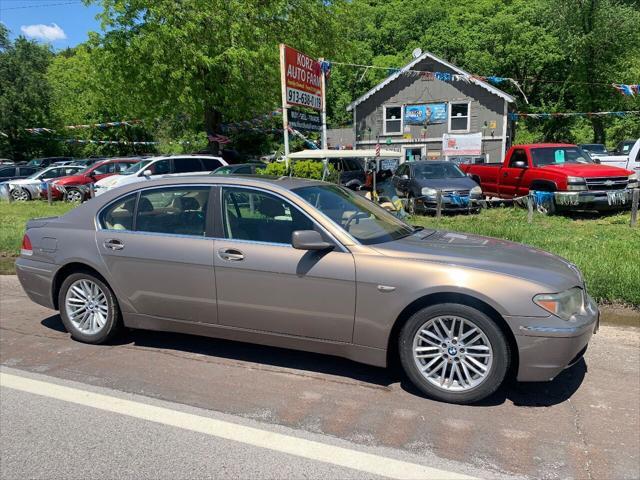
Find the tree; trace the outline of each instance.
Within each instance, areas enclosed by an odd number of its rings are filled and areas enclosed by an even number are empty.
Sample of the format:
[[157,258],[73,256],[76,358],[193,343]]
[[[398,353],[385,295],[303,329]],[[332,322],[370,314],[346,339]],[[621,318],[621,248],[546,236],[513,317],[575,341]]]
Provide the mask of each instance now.
[[9,42],[7,29],[0,23],[0,133],[0,156],[11,156],[15,161],[39,153],[52,153],[58,145],[50,142],[47,135],[39,136],[33,135],[24,129],[41,126],[50,126],[50,90],[46,75],[47,68],[52,58],[52,53],[49,48],[19,37],[13,42]]
[[114,100],[142,118],[180,118],[187,128],[215,133],[224,122],[251,118],[276,106],[280,100],[278,43],[287,43],[313,56],[325,56],[333,54],[336,48],[332,13],[338,3],[319,0],[182,0],[101,0],[104,11],[101,17],[106,33],[92,42],[103,47],[100,68],[109,74],[108,89]]

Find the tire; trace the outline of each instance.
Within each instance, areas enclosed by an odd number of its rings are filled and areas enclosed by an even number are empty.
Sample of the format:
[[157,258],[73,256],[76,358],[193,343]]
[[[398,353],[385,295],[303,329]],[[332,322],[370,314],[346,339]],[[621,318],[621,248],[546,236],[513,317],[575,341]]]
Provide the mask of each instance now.
[[[62,284],[59,292],[58,303],[62,320],[66,329],[74,339],[85,343],[96,344],[106,343],[116,335],[122,328],[122,318],[116,297],[109,286],[100,278],[88,272],[78,272],[67,277]],[[85,310],[73,315],[74,308],[80,309],[84,305]],[[93,301],[88,299],[97,299]]]
[[72,188],[68,190],[65,196],[66,201],[75,203],[76,202],[81,202],[84,200],[84,196],[82,192],[78,189],[76,188]]
[[[423,308],[410,317],[399,332],[398,349],[402,366],[408,377],[417,388],[431,398],[449,403],[464,404],[478,402],[495,392],[504,380],[511,360],[510,348],[504,334],[492,319],[475,308],[460,304],[444,303]],[[443,343],[434,339],[439,336],[445,339]],[[453,335],[447,335],[447,328],[454,331]],[[434,324],[442,335],[437,335]],[[458,333],[462,324],[462,336]],[[414,355],[421,355],[427,358],[419,358]],[[482,364],[486,370],[479,367],[478,363]],[[479,339],[473,340],[481,333]],[[432,374],[428,379],[427,372]]]
[[12,197],[14,201],[27,201],[31,200],[31,195],[28,190],[24,189],[20,187],[18,187],[11,190],[10,194]]

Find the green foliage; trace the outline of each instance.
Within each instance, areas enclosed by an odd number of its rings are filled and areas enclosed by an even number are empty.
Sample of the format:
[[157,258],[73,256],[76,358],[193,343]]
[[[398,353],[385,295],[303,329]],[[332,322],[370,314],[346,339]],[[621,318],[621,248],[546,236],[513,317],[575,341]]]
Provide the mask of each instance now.
[[13,42],[9,42],[6,28],[0,24],[0,133],[0,156],[21,160],[40,154],[55,153],[55,145],[48,141],[48,134],[37,136],[27,132],[24,128],[53,126],[50,111],[50,89],[46,77],[46,71],[53,55],[49,48],[19,37]]
[[[323,164],[321,161],[307,160],[290,161],[291,176],[301,178],[305,178],[318,180],[322,180],[323,176]],[[273,162],[264,169],[258,172],[263,175],[280,176],[285,176],[289,174],[286,167],[285,162]],[[335,183],[339,180],[339,174],[332,165],[328,165],[328,174],[324,180]]]

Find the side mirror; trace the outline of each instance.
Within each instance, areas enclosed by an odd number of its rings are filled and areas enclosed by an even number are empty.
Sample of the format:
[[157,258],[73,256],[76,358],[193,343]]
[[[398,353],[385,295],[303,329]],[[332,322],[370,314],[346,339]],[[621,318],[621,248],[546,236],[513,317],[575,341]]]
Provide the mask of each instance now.
[[300,250],[313,250],[317,251],[334,249],[334,245],[328,242],[324,241],[320,233],[314,230],[297,230],[292,233],[292,238],[291,242],[293,247]]
[[526,162],[521,160],[514,162],[513,167],[516,168],[520,168],[524,169],[528,168],[528,166]]
[[149,177],[152,175],[152,171],[148,169],[143,171],[143,176],[148,178]]

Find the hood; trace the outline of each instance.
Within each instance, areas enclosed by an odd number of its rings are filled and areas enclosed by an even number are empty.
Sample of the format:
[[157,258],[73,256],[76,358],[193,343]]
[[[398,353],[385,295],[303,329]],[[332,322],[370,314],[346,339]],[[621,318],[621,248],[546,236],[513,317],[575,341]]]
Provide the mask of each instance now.
[[96,182],[96,185],[102,187],[109,187],[113,186],[118,183],[119,183],[119,181],[128,176],[122,175],[113,175],[108,177],[107,177],[100,180]]
[[470,178],[465,176],[460,178],[427,179],[414,179],[414,182],[419,188],[426,187],[445,190],[469,190],[478,185],[475,181]]
[[52,183],[61,185],[74,184],[80,184],[85,182],[86,180],[86,176],[84,175],[77,174],[75,175],[71,175],[63,177],[53,180],[53,182]]
[[555,164],[539,167],[540,169],[570,176],[583,177],[589,178],[594,177],[621,176],[627,176],[632,174],[633,172],[622,168],[598,164],[577,164],[567,163],[565,164]]
[[423,230],[402,239],[372,246],[378,252],[387,256],[442,263],[500,273],[532,281],[547,286],[549,291],[557,292],[576,286],[583,286],[583,281],[578,269],[565,259],[552,254],[526,245],[488,237],[435,230]]

